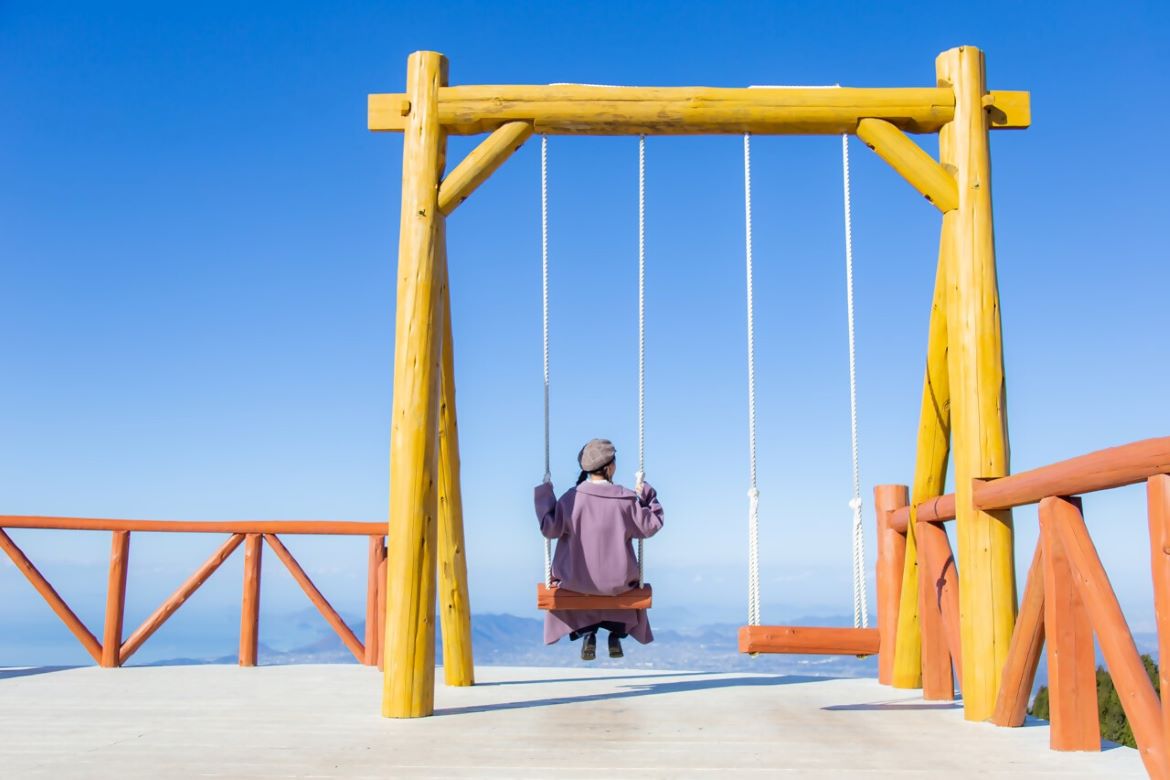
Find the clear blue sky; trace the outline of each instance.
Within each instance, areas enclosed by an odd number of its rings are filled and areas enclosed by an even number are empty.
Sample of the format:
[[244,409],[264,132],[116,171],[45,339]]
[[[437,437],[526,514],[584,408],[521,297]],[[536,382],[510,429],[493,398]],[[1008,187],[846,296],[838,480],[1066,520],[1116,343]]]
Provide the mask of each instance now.
[[[384,518],[386,502],[401,138],[365,130],[366,93],[402,90],[406,55],[419,48],[447,53],[452,83],[767,84],[932,85],[936,53],[961,43],[985,48],[991,87],[1032,90],[1033,129],[994,134],[994,198],[1015,469],[1166,432],[1167,165],[1160,130],[1170,121],[1165,76],[1170,17],[1164,3],[973,4],[621,3],[48,3],[0,5],[0,332],[0,512],[171,518]],[[739,620],[745,593],[746,442],[741,141],[728,137],[648,141],[648,477],[661,491],[668,528],[649,545],[649,569],[663,621],[681,612]],[[849,611],[849,448],[839,143],[835,138],[757,138],[754,149],[764,619]],[[449,231],[472,596],[475,610],[530,614],[542,557],[529,502],[541,465],[538,144],[526,146],[451,219]],[[635,468],[635,140],[552,138],[553,475],[567,487],[581,441],[598,434],[616,440],[626,480]],[[852,144],[863,484],[909,482],[939,215],[863,146]],[[1087,500],[1090,525],[1136,626],[1152,622],[1142,493],[1134,490]],[[13,533],[95,629],[99,626],[109,540],[105,535]],[[137,624],[219,541],[138,536],[133,543],[128,624]],[[364,542],[297,539],[289,544],[340,608],[360,612]],[[64,646],[72,640],[5,559],[0,566],[0,623]],[[216,615],[230,636],[238,614],[238,558],[162,632],[195,630]],[[303,597],[269,556],[265,613],[302,609]],[[1025,565],[1036,537],[1034,512],[1019,512],[1019,547]],[[455,139],[449,156],[457,160],[474,139]]]

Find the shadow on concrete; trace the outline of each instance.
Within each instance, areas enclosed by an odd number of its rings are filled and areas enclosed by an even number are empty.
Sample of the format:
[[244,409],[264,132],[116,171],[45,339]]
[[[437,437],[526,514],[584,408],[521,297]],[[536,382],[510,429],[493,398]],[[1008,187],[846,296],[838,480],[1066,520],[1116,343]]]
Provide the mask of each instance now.
[[825,706],[820,709],[826,711],[903,711],[926,710],[957,710],[962,708],[962,704],[958,702],[942,702],[936,703],[901,701],[885,702]]
[[82,667],[74,665],[70,666],[66,665],[64,666],[54,666],[11,668],[0,668],[0,680],[45,674],[72,669],[81,668]]
[[834,678],[799,676],[733,676],[713,679],[684,680],[673,682],[652,683],[638,686],[627,686],[624,690],[577,696],[567,696],[470,706],[436,709],[434,715],[439,716],[463,715],[476,713],[535,708],[569,704],[601,702],[646,696],[729,688],[770,687],[813,682],[822,682]]
[[490,682],[476,682],[475,687],[486,687],[524,685],[532,685],[548,683],[589,682],[599,682],[620,679],[671,678],[698,676],[708,676],[716,673],[706,672],[679,672],[673,673],[664,672],[660,673],[609,675],[602,675],[590,677],[574,677],[500,681]]

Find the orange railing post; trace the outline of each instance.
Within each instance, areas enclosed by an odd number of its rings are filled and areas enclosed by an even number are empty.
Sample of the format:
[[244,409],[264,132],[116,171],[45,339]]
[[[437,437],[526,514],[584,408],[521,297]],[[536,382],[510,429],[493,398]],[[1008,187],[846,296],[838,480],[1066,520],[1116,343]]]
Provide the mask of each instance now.
[[1068,558],[1056,526],[1065,522],[1070,515],[1081,511],[1080,498],[1046,498],[1040,502],[1039,517],[1044,587],[1044,631],[1047,642],[1048,682],[1050,710],[1050,747],[1055,750],[1076,751],[1100,751],[1100,734],[1095,669],[1095,650],[1092,628],[1078,589],[1075,585]]
[[1170,772],[1158,698],[1149,679],[1118,601],[1078,508],[1067,500],[1051,498],[1046,500],[1059,538],[1073,573],[1073,577],[1090,619],[1145,766],[1151,777],[1170,778]]
[[[920,565],[920,576],[924,582],[926,604],[923,608],[923,623],[924,641],[928,630],[935,650],[930,667],[931,686],[928,691],[924,686],[924,697],[934,700],[954,700],[955,678],[962,688],[962,655],[959,619],[959,581],[955,559],[947,532],[941,524],[919,519],[916,524]],[[940,639],[945,651],[945,659],[938,649]],[[919,507],[915,514],[922,513]]]
[[874,496],[877,525],[877,560],[876,564],[877,618],[879,632],[878,679],[881,684],[890,685],[893,681],[894,661],[899,607],[906,548],[906,536],[890,527],[890,516],[892,512],[909,503],[909,488],[904,485],[880,485],[875,488]]
[[241,667],[254,667],[257,663],[260,595],[263,546],[261,534],[251,533],[246,535],[241,613],[240,640],[238,662]]
[[378,634],[379,619],[378,615],[379,573],[380,566],[385,554],[385,548],[383,537],[379,535],[371,535],[369,538],[366,603],[365,632],[365,647],[364,664],[373,666],[377,664],[380,640]]
[[1162,712],[1163,744],[1170,746],[1170,475],[1160,474],[1150,478],[1147,485],[1148,517],[1150,532],[1152,574],[1154,586],[1154,600],[1159,650],[1159,670]]
[[117,530],[112,533],[111,554],[110,558],[101,662],[102,667],[113,668],[121,665],[121,651],[130,537],[130,532],[125,530]]
[[386,539],[383,538],[377,577],[378,587],[377,618],[377,666],[380,671],[384,671],[384,664],[386,643],[385,638],[386,623],[387,579],[387,548]]

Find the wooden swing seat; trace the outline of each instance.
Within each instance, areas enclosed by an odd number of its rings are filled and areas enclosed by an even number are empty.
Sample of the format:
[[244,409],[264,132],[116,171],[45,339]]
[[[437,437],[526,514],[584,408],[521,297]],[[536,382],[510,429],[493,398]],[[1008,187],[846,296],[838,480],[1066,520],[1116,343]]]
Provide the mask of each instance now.
[[652,603],[652,590],[649,583],[613,596],[585,594],[557,587],[549,587],[540,582],[537,587],[537,608],[543,610],[591,610],[614,609],[649,609]]
[[740,653],[835,655],[848,655],[863,656],[877,654],[879,649],[879,631],[875,628],[803,627],[792,626],[745,626],[740,628],[738,640]]

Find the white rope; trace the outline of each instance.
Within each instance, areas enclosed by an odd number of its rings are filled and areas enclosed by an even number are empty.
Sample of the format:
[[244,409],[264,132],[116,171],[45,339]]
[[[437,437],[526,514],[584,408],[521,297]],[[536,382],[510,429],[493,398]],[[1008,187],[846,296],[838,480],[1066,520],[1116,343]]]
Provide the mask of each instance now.
[[[643,485],[645,470],[645,136],[641,135],[639,139],[638,172],[638,469],[635,476],[635,491],[640,497]],[[643,587],[645,566],[644,547],[644,539],[639,538],[637,548],[638,572],[638,587]]]
[[758,537],[759,515],[759,493],[757,481],[754,320],[752,235],[750,134],[744,134],[745,225],[745,250],[747,313],[747,341],[749,452],[750,472],[748,528],[749,542],[748,623],[755,626],[760,624],[759,567],[759,546]]
[[[550,431],[549,311],[549,272],[548,227],[547,136],[541,135],[541,164],[540,168],[541,204],[542,303],[543,365],[544,428],[544,484],[551,484]],[[544,541],[545,573],[545,585],[552,587],[552,541],[546,537]]]
[[868,603],[866,587],[864,539],[859,462],[855,333],[855,321],[851,209],[851,193],[849,159],[849,136],[843,133],[841,142],[842,156],[845,242],[846,290],[848,337],[851,451],[852,475],[852,497],[849,503],[852,513],[853,595],[854,627],[868,627]]

